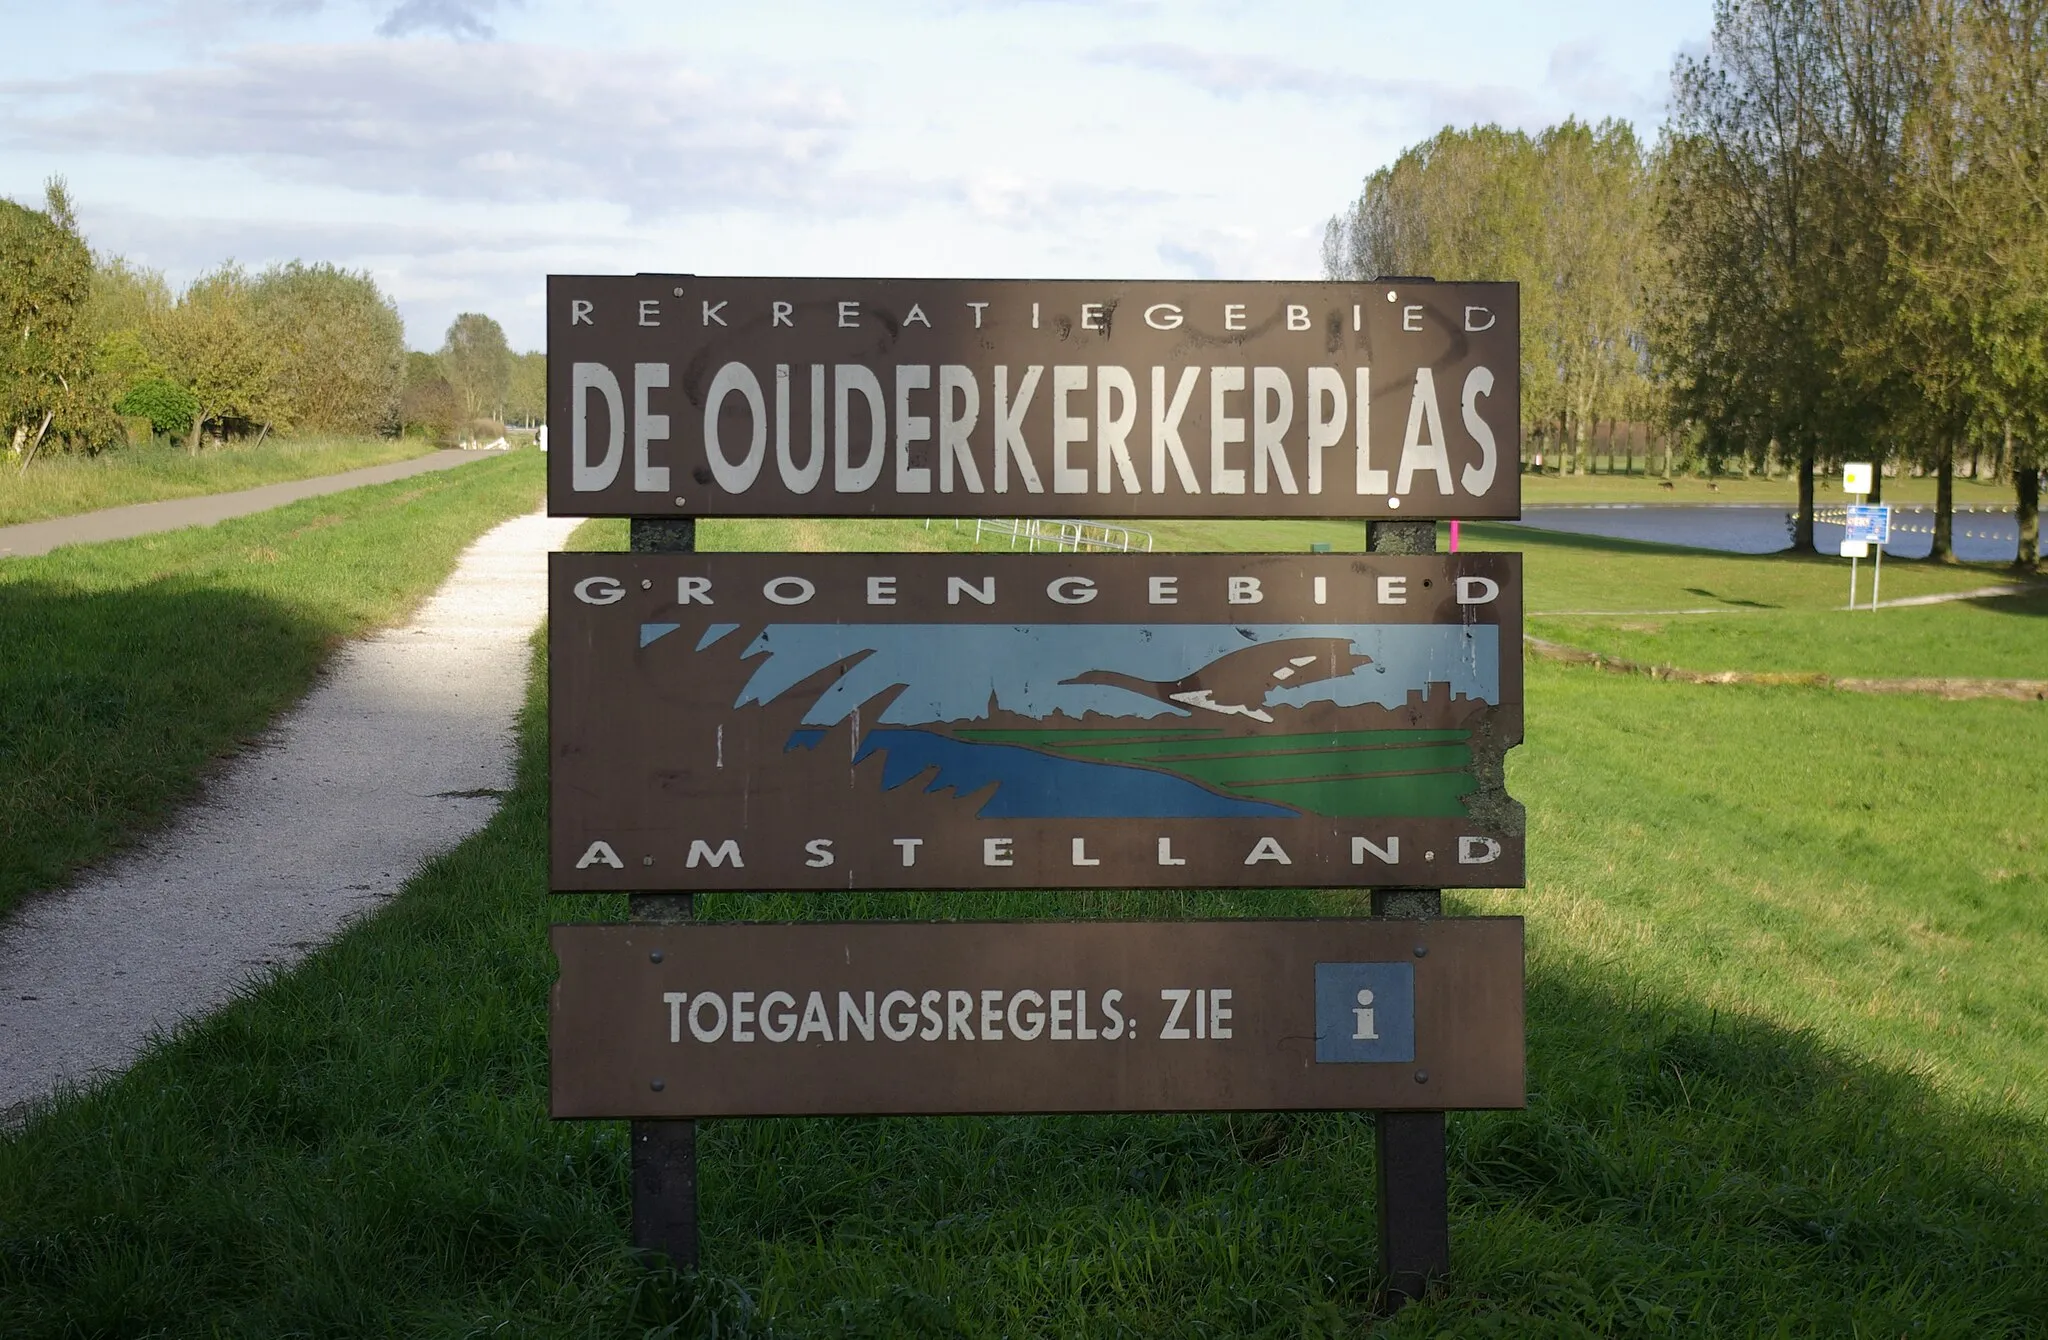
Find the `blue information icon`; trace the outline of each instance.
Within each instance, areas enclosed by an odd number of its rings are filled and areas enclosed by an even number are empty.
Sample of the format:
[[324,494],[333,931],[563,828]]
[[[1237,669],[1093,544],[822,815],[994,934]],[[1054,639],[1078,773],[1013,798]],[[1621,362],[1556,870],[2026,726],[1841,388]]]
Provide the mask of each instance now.
[[1315,964],[1316,1058],[1317,1063],[1412,1062],[1415,1056],[1414,997],[1414,965],[1407,962],[1366,962]]

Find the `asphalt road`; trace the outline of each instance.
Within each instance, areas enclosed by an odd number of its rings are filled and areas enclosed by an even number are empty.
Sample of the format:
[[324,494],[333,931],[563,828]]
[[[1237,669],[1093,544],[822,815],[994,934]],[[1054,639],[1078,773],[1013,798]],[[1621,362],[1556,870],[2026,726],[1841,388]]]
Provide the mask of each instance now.
[[138,504],[0,528],[0,558],[37,556],[64,545],[103,542],[201,525],[271,509],[294,501],[452,467],[493,453],[444,449],[421,457],[324,476],[262,486],[247,490]]

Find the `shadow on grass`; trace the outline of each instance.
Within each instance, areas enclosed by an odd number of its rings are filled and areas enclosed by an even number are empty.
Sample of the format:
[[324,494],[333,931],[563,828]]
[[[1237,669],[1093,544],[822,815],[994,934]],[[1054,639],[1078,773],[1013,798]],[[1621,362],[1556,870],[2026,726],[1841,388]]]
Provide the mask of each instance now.
[[[2039,1124],[2017,1116],[1956,1109],[1921,1080],[1847,1057],[1806,1034],[1664,998],[1592,965],[1537,969],[1529,985],[1530,1108],[1521,1112],[1454,1114],[1450,1124],[1456,1287],[1392,1324],[1393,1334],[1471,1333],[1492,1324],[1614,1331],[1746,1331],[1770,1317],[1811,1333],[2021,1334],[2048,1309],[2048,1171]],[[1112,1332],[1256,1335],[1347,1334],[1368,1319],[1375,1285],[1371,1122],[1361,1114],[1253,1114],[1223,1116],[720,1122],[704,1127],[708,1262],[728,1326],[777,1317],[796,1334],[1054,1334]],[[1028,897],[1046,914],[1171,915],[1187,899],[991,894],[953,915],[1014,916]],[[1295,915],[1341,911],[1330,894],[1235,894],[1206,914]],[[931,895],[872,895],[811,901],[809,915],[929,915]],[[706,1295],[680,1286],[668,1298],[702,1307]]]
[[1736,554],[1726,550],[1563,531],[1546,530],[1531,526],[1491,522],[1462,522],[1461,535],[1467,539],[1524,551],[1550,549],[1630,555],[1690,555],[1715,558],[1803,558],[1790,549],[1767,554]]
[[[1974,608],[2004,615],[2015,615],[2025,617],[2048,617],[2048,581],[2042,581],[2037,588],[2021,595],[1973,599],[1963,602]],[[2048,656],[2044,656],[2044,666],[2048,666]],[[2009,575],[2011,571],[2008,567],[2005,571]]]
[[1728,606],[1759,609],[1781,609],[1782,605],[1751,600],[1726,597],[1704,588],[1696,587],[1688,587],[1684,590],[1689,594],[1697,595]]
[[[1949,1104],[1918,1078],[1854,1061],[1797,1032],[1705,1012],[1595,964],[1539,960],[1530,982],[1530,1108],[1452,1117],[1454,1286],[1389,1323],[1373,1323],[1372,1128],[1365,1114],[719,1121],[700,1130],[706,1272],[650,1274],[624,1246],[627,1154],[623,1122],[552,1123],[545,1117],[547,921],[620,916],[622,900],[547,896],[540,724],[530,709],[520,784],[490,828],[426,870],[395,904],[311,960],[153,1052],[123,1079],[61,1103],[0,1144],[0,1334],[17,1337],[161,1334],[887,1336],[1138,1334],[1265,1336],[1388,1334],[1745,1332],[2021,1335],[2048,1311],[2048,1184],[2038,1123]],[[1359,894],[1280,893],[1222,895],[974,894],[947,902],[953,915],[1324,914],[1355,907]],[[711,915],[927,915],[936,895],[723,896]]]
[[88,590],[41,580],[11,580],[0,586],[0,916],[32,891],[59,886],[78,869],[159,820],[194,789],[212,759],[257,732],[310,685],[332,643],[332,630],[282,604],[240,591],[216,589],[182,577],[126,588]]

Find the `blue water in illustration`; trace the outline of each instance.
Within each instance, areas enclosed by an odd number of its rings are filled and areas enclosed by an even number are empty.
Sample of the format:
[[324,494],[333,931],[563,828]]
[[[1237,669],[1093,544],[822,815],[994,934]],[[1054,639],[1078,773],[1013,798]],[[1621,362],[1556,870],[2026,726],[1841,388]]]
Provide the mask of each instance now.
[[[976,816],[990,819],[1056,818],[1287,817],[1297,812],[1281,806],[1218,795],[1180,777],[1140,768],[1070,759],[1015,745],[974,743],[919,729],[883,728],[865,735],[856,760],[885,749],[883,787],[900,787],[934,764],[940,771],[926,791],[950,787],[963,796],[994,782],[1000,785]],[[814,748],[826,732],[804,729],[793,733],[788,747]]]
[[835,725],[874,696],[898,684],[905,689],[881,716],[878,724],[900,726],[983,718],[992,697],[1002,709],[1041,719],[1058,712],[1166,719],[1188,718],[1187,710],[1120,687],[1062,683],[1090,669],[1113,669],[1151,681],[1174,681],[1233,651],[1290,638],[1342,638],[1372,662],[1350,675],[1270,692],[1269,704],[1299,706],[1326,700],[1344,708],[1371,703],[1394,708],[1427,682],[1448,682],[1452,692],[1496,704],[1499,700],[1500,631],[1496,625],[1368,624],[1075,624],[1069,625],[776,623],[764,628],[747,649],[748,656],[768,653],[734,706],[771,702],[810,675],[865,651],[871,654],[831,684],[805,712],[804,725]]

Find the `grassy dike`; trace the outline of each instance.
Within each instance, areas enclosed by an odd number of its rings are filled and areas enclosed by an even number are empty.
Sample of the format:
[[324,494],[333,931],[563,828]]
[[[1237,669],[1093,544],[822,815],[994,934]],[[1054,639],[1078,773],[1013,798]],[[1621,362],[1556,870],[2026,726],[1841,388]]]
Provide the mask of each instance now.
[[208,764],[256,734],[303,694],[338,642],[401,620],[447,576],[461,550],[485,530],[540,503],[542,457],[525,452],[383,485],[360,488],[201,528],[0,561],[0,914],[34,889],[51,887],[160,819],[194,788]]
[[[0,1335],[1169,1335],[1712,1334],[2021,1336],[2048,1314],[2048,1046],[2040,907],[2048,866],[2036,805],[2044,718],[2031,704],[1861,699],[1809,690],[1698,689],[1534,663],[1528,671],[1528,745],[1510,756],[1510,784],[1532,816],[1530,889],[1453,895],[1454,909],[1530,918],[1530,1108],[1452,1116],[1454,1291],[1380,1324],[1367,1316],[1373,1241],[1371,1123],[1360,1115],[719,1121],[700,1127],[706,1268],[700,1279],[645,1273],[626,1254],[624,1123],[551,1123],[545,1116],[546,923],[623,916],[622,898],[550,899],[545,890],[545,659],[537,658],[516,788],[489,828],[428,868],[393,905],[305,963],[0,1143]],[[1357,893],[704,896],[709,917],[1285,915],[1363,911]],[[706,525],[705,548],[956,543],[942,525]],[[593,522],[584,547],[616,546],[624,526]]]
[[41,457],[26,470],[0,467],[0,527],[124,505],[238,490],[320,476],[416,457],[434,450],[433,444],[419,439],[351,438],[270,439],[266,444],[209,448],[196,456],[174,446],[122,449],[87,457]]

